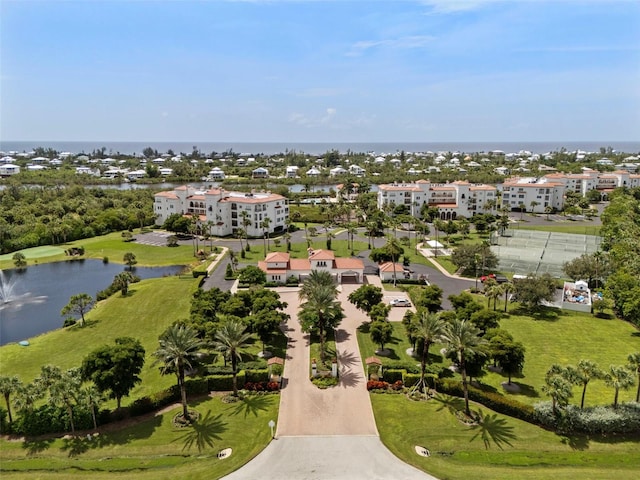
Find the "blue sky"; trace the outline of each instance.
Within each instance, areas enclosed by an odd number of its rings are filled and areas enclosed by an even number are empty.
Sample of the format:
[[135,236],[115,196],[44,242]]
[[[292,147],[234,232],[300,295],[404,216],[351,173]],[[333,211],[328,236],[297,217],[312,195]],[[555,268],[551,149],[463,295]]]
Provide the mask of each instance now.
[[640,131],[640,2],[635,0],[535,0],[525,1],[473,0],[373,1],[369,0],[297,1],[286,0],[120,1],[0,0],[0,140],[314,142],[639,140]]

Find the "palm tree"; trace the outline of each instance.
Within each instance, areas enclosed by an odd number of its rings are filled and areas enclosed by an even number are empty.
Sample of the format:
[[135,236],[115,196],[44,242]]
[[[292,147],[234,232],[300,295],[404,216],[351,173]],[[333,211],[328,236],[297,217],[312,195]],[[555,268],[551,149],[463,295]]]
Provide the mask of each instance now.
[[237,228],[235,231],[235,236],[239,239],[240,243],[240,251],[243,252],[244,252],[244,246],[242,242],[243,237],[246,235],[246,231],[242,228]]
[[422,392],[425,385],[425,378],[426,366],[429,361],[429,349],[432,344],[440,339],[445,332],[446,324],[437,314],[430,312],[424,312],[415,323],[415,327],[412,330],[412,337],[423,340],[423,347],[421,357],[421,375],[418,389]]
[[524,202],[520,202],[518,206],[518,207],[520,210],[521,215],[520,216],[521,221],[523,218],[524,213],[526,210],[526,204],[525,206]]
[[497,300],[501,295],[503,291],[502,287],[496,283],[496,284],[491,285],[487,288],[485,288],[485,294],[488,298],[488,308],[492,299],[493,301],[493,309],[495,312],[496,308]]
[[98,410],[102,396],[94,384],[90,385],[86,386],[80,391],[80,395],[79,399],[82,404],[89,408],[90,412],[91,411],[94,429],[97,429],[97,424],[96,411]]
[[505,314],[507,312],[508,300],[508,295],[513,291],[514,287],[513,283],[511,282],[505,282],[500,287],[505,296],[504,306],[504,310]]
[[60,377],[50,385],[49,389],[50,393],[50,399],[54,404],[62,406],[66,408],[69,417],[71,430],[72,434],[75,433],[75,428],[73,416],[73,406],[78,400],[78,396],[80,388],[82,382],[79,368],[74,368],[62,373]]
[[636,394],[636,403],[640,402],[640,352],[635,352],[628,356],[629,366],[630,369],[636,372],[638,379],[638,388]]
[[570,383],[560,375],[548,375],[545,379],[545,385],[542,386],[542,391],[552,399],[552,408],[555,413],[558,405],[564,406],[568,403],[568,399],[572,396],[572,388]]
[[479,353],[480,347],[487,342],[480,337],[480,330],[474,326],[471,322],[464,320],[456,319],[452,322],[447,324],[443,336],[443,338],[450,348],[456,352],[457,360],[461,373],[466,415],[470,416],[466,370],[465,361],[465,355]]
[[617,408],[618,404],[618,400],[619,390],[628,390],[634,383],[635,379],[631,371],[624,366],[611,365],[604,378],[606,384],[615,389],[614,404],[614,408]]
[[249,251],[250,247],[248,237],[248,229],[252,224],[251,217],[249,213],[245,210],[241,210],[240,214],[242,221],[242,225],[245,231],[245,236],[247,251]]
[[267,217],[265,217],[263,221],[262,221],[260,225],[263,231],[263,236],[265,253],[265,257],[266,257],[268,248],[269,240],[269,227],[271,223],[271,219]]
[[159,339],[159,347],[153,354],[157,358],[156,363],[162,362],[161,372],[163,375],[169,373],[175,373],[177,377],[177,384],[181,394],[181,400],[183,408],[183,416],[185,420],[189,420],[185,382],[185,368],[193,369],[193,363],[201,353],[201,349],[205,347],[205,342],[198,338],[197,331],[191,327],[180,324],[174,324],[162,333]]
[[233,380],[233,393],[236,397],[238,393],[237,382],[237,361],[241,359],[242,350],[250,337],[250,333],[245,332],[246,327],[242,322],[235,320],[231,320],[224,323],[215,334],[214,347],[218,350],[222,352],[225,357],[231,360]]
[[580,360],[577,367],[568,367],[569,374],[568,374],[573,383],[577,385],[582,385],[583,389],[582,391],[580,408],[584,408],[584,403],[587,387],[590,380],[602,378],[604,374],[597,364],[589,360]]
[[300,319],[303,325],[303,330],[309,331],[312,329],[317,329],[321,345],[320,352],[321,360],[324,364],[325,354],[325,333],[328,328],[335,327],[343,317],[342,307],[336,299],[338,294],[337,286],[331,274],[327,271],[313,270],[309,276],[303,283],[299,293],[299,299],[302,301]]
[[17,409],[23,412],[32,412],[35,405],[43,396],[43,391],[36,382],[24,385],[22,385],[18,388],[14,402]]
[[544,210],[545,215],[546,213],[546,218],[548,222],[549,220],[549,216],[553,211],[553,207],[552,207],[549,205],[547,205]]
[[18,392],[21,386],[21,382],[17,376],[0,376],[0,392],[4,397],[6,404],[9,422],[9,426],[11,429],[12,421],[12,416],[10,400],[10,396],[15,393]]

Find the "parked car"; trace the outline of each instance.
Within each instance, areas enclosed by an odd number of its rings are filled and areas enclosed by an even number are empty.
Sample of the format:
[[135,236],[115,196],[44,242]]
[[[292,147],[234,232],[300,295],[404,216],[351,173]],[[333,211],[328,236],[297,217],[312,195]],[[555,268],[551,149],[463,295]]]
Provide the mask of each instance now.
[[411,306],[411,302],[407,299],[403,298],[394,298],[396,299],[392,299],[389,303],[392,307],[409,307]]
[[505,283],[509,281],[507,277],[501,274],[493,274],[493,273],[488,275],[480,277],[481,282],[484,283],[487,279],[491,279],[495,280],[498,284]]

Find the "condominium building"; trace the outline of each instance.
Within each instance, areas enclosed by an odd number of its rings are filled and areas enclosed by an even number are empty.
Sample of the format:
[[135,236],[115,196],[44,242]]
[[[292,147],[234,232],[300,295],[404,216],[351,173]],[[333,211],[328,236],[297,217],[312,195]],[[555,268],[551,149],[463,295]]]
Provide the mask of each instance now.
[[[200,225],[210,222],[206,229],[214,236],[225,236],[232,235],[239,228],[245,229],[248,236],[258,237],[263,235],[264,231],[273,232],[281,232],[285,230],[289,212],[288,200],[283,196],[267,192],[255,193],[235,192],[227,191],[221,188],[201,189],[186,185],[178,187],[171,191],[160,192],[155,195],[154,210],[156,217],[156,223],[162,225],[171,214],[179,214],[191,217],[196,216]],[[266,218],[270,219],[269,225],[263,230],[263,223]]]
[[459,181],[443,184],[433,184],[427,180],[419,180],[415,182],[379,185],[378,196],[378,208],[384,209],[386,205],[396,206],[401,205],[406,205],[411,216],[420,218],[423,205],[438,208],[440,217],[444,220],[455,219],[460,216],[471,217],[475,214],[484,213],[496,213],[497,201],[497,190],[495,186],[480,184],[472,184],[466,181]]
[[558,210],[562,210],[567,192],[571,191],[583,196],[592,190],[600,191],[602,200],[607,200],[609,193],[619,187],[635,187],[640,186],[640,175],[621,170],[604,173],[594,170],[586,170],[582,173],[576,174],[552,173],[539,178],[533,177],[514,177],[506,180],[503,185],[502,205],[511,209],[520,208],[524,205],[525,210],[543,214],[548,206]]

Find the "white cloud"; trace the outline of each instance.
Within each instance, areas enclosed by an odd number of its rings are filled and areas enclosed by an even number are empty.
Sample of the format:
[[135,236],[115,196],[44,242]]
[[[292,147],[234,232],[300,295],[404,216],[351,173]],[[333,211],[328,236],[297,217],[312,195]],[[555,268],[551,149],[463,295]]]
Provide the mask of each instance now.
[[321,123],[325,124],[330,122],[335,115],[336,115],[337,111],[335,108],[327,108],[326,110],[326,114],[321,119]]
[[429,45],[435,40],[435,36],[425,35],[416,35],[412,36],[405,36],[393,39],[377,40],[359,41],[352,45],[350,50],[347,54],[347,56],[357,56],[370,49],[374,48],[405,49],[423,48]]

